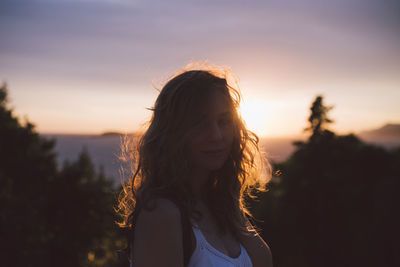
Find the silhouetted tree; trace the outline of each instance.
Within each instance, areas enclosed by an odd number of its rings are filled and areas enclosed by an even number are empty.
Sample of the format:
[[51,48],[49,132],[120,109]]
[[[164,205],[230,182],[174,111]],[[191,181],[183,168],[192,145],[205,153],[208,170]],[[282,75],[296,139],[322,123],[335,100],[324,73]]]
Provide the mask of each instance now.
[[116,227],[113,222],[113,198],[112,185],[111,181],[106,178],[102,172],[97,175],[87,152],[83,151],[79,156],[78,160],[72,163],[66,162],[53,185],[53,190],[50,195],[48,222],[47,229],[51,231],[54,235],[49,248],[52,260],[55,264],[61,258],[65,259],[62,264],[64,266],[81,266],[96,262],[98,266],[105,266],[105,261],[110,260],[110,255],[105,255],[113,251],[107,251],[111,248],[105,246],[104,241]]
[[22,125],[7,105],[7,88],[5,84],[0,89],[0,256],[0,266],[116,266],[116,250],[123,246],[121,238],[118,234],[118,229],[114,222],[114,214],[113,210],[114,198],[111,181],[106,178],[102,171],[96,172],[87,152],[83,151],[79,156],[78,160],[71,163],[66,162],[62,168],[58,170],[54,149],[54,141],[42,138],[34,130],[34,126],[29,121]]
[[330,132],[327,128],[327,124],[334,122],[332,119],[328,118],[328,113],[334,106],[325,106],[323,102],[323,97],[320,95],[318,95],[313,102],[310,108],[310,115],[308,119],[310,126],[304,129],[304,131],[311,131],[312,133],[311,138],[310,136],[310,141],[314,141],[318,142],[321,136],[325,134],[330,134]]
[[0,251],[2,263],[6,266],[28,266],[39,265],[43,262],[43,258],[46,254],[43,249],[49,240],[51,233],[47,232],[45,228],[48,202],[47,196],[51,190],[50,185],[57,175],[57,169],[55,155],[53,151],[54,142],[40,137],[33,130],[34,126],[29,121],[22,125],[7,106],[7,87],[4,83],[0,90],[0,203],[1,207],[0,218],[0,241],[1,247]]
[[265,220],[260,225],[266,240],[270,241],[276,267],[303,266],[311,267],[316,266],[399,266],[396,243],[400,232],[396,229],[400,222],[396,215],[400,198],[396,192],[400,185],[400,148],[388,151],[381,147],[365,144],[353,134],[338,136],[324,127],[324,122],[333,122],[327,116],[328,109],[323,107],[322,98],[317,97],[312,106],[312,114],[310,118],[312,133],[306,142],[298,142],[296,151],[284,162],[274,165],[283,172],[280,179],[271,183],[271,190],[264,195],[256,208],[256,216]]

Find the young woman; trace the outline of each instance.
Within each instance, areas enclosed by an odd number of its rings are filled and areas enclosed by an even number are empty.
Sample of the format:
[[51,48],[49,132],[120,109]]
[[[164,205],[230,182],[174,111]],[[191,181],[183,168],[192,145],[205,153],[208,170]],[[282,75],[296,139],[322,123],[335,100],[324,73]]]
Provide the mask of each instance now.
[[229,71],[210,68],[198,70],[185,70],[174,75],[161,90],[152,110],[153,114],[147,129],[137,142],[126,142],[125,158],[131,159],[134,163],[134,172],[129,182],[124,187],[119,205],[123,218],[121,226],[132,229],[128,248],[132,267],[162,266],[181,267],[220,266],[241,266],[268,267],[272,266],[271,254],[268,246],[259,235],[247,218],[250,214],[246,207],[245,199],[252,196],[251,191],[264,191],[266,179],[261,177],[262,171],[266,169],[258,147],[258,136],[247,130],[238,112],[240,98],[239,91],[229,84]]

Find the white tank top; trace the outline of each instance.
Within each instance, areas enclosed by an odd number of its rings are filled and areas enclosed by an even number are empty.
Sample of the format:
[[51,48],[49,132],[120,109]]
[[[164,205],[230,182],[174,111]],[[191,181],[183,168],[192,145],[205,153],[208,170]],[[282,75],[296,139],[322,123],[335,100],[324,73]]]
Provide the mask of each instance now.
[[233,258],[221,252],[216,249],[210,244],[208,242],[203,234],[196,224],[193,222],[193,230],[196,240],[196,247],[191,257],[189,262],[188,267],[243,267],[252,267],[252,263],[250,258],[245,248],[240,243],[241,253],[237,258]]
[[[216,249],[210,244],[208,242],[194,221],[192,221],[193,226],[192,227],[195,237],[196,241],[196,245],[195,249],[192,254],[187,267],[251,267],[253,266],[250,258],[245,248],[240,244],[241,253],[237,258],[233,258],[226,255]],[[132,267],[134,263],[130,262],[130,267]]]

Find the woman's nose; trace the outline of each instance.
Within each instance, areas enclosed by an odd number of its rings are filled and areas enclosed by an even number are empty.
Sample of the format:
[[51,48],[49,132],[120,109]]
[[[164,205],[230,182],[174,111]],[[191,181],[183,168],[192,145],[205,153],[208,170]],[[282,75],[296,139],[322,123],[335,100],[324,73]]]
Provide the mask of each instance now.
[[222,135],[223,136],[221,127],[217,124],[219,123],[212,123],[209,130],[209,136],[212,141],[218,141],[222,139]]

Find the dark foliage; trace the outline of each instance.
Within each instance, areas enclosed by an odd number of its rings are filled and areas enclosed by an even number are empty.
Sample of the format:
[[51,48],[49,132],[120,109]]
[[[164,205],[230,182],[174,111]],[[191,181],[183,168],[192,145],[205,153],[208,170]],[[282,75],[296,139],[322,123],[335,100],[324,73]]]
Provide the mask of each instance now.
[[[271,182],[269,192],[263,195],[260,203],[253,203],[256,216],[265,221],[259,224],[265,238],[270,243],[276,267],[301,266],[399,266],[398,246],[399,234],[397,227],[400,223],[397,214],[400,201],[397,191],[400,186],[400,148],[388,151],[380,147],[365,144],[354,135],[338,136],[324,127],[324,123],[331,122],[319,117],[322,113],[318,113],[312,108],[310,118],[322,123],[313,123],[310,119],[311,136],[307,142],[296,142],[297,149],[288,160],[274,166],[282,171],[282,175]],[[314,101],[322,104],[322,99]],[[320,110],[329,110],[321,106]]]
[[66,162],[62,168],[58,168],[54,151],[54,141],[44,139],[36,133],[32,124],[27,122],[23,126],[7,106],[7,90],[5,84],[0,89],[0,242],[1,266],[117,266],[116,250],[123,246],[117,227],[114,223],[113,209],[115,194],[111,191],[112,187],[110,180],[106,179],[102,172],[97,173],[87,153],[83,151],[75,162]]

